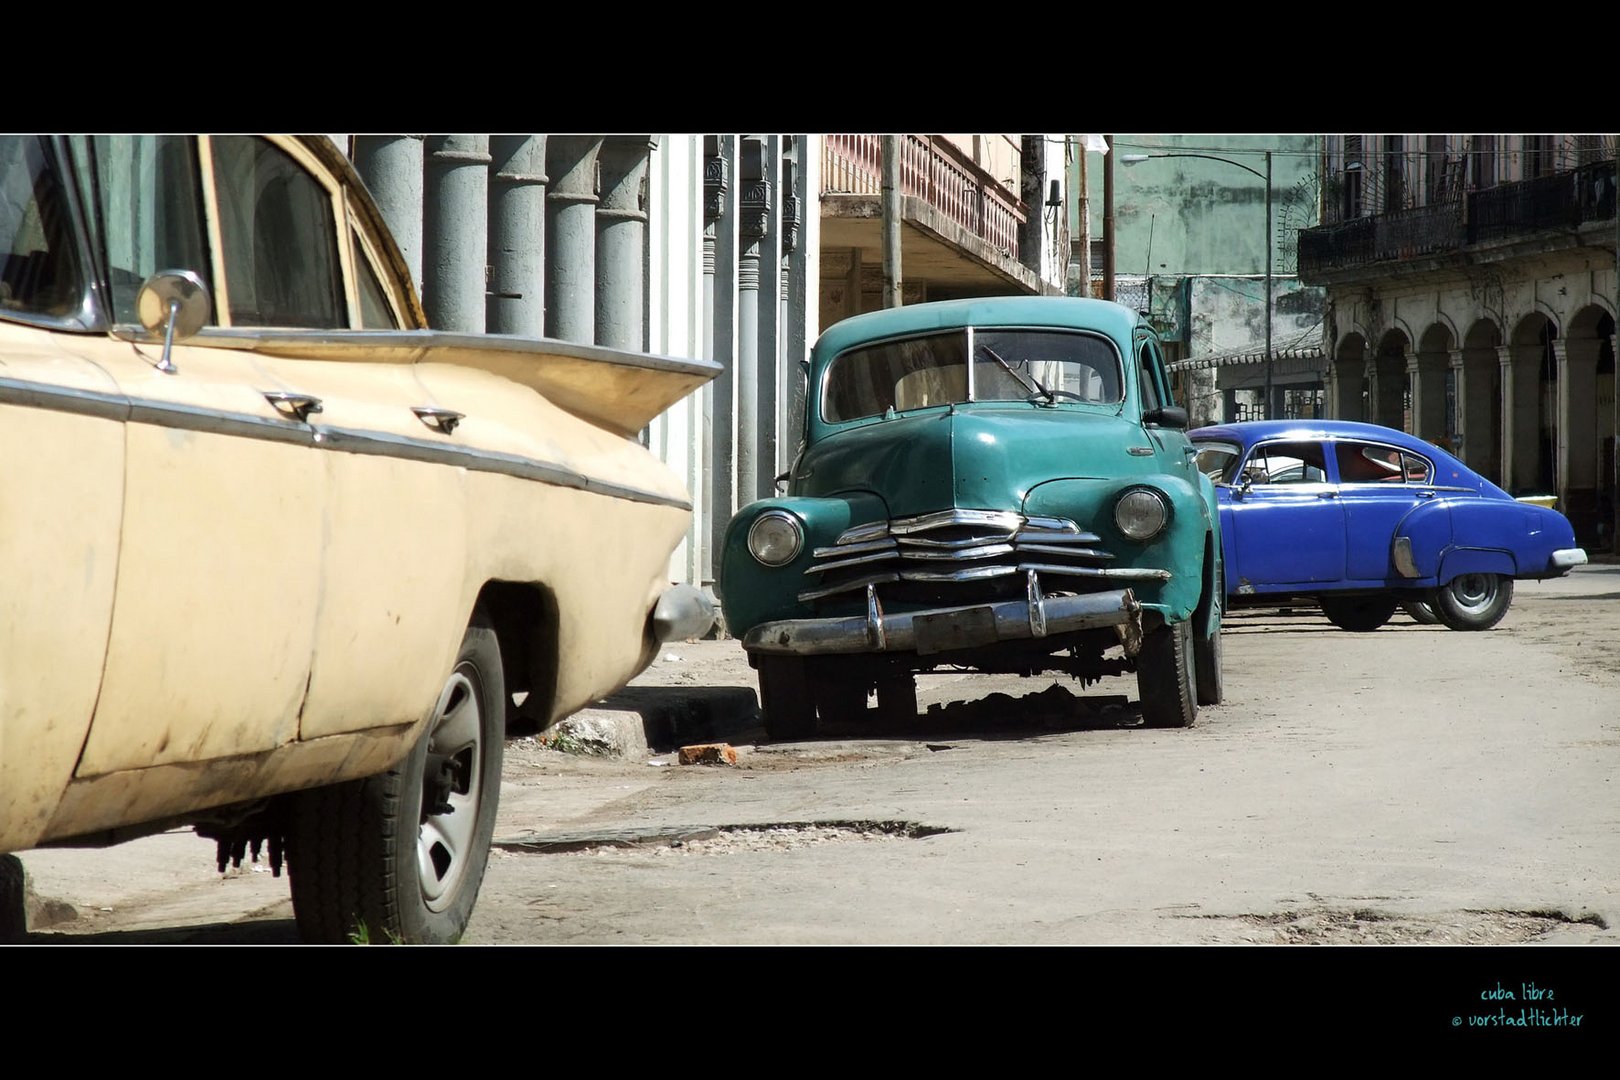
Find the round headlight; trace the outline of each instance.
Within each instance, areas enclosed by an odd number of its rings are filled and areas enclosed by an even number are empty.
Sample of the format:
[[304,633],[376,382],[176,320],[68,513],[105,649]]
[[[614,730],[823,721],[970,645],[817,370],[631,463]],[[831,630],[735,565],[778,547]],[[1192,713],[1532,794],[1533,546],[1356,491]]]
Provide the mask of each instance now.
[[1163,495],[1157,491],[1146,488],[1137,488],[1126,492],[1118,501],[1115,508],[1115,520],[1118,527],[1125,536],[1137,541],[1147,541],[1158,535],[1164,528],[1169,516],[1168,506]]
[[803,543],[803,530],[797,518],[787,512],[773,510],[762,513],[749,528],[747,540],[749,551],[757,561],[768,566],[781,566],[790,562],[798,555]]

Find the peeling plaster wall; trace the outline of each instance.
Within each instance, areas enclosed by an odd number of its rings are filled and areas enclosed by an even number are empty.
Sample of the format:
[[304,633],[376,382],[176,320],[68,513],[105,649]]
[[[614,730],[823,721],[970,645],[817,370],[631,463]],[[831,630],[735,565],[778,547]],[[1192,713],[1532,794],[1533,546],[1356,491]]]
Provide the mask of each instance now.
[[[1264,278],[1213,276],[1191,278],[1191,321],[1186,338],[1189,358],[1217,354],[1264,351],[1266,335],[1264,301]],[[1321,345],[1326,293],[1319,287],[1302,285],[1294,278],[1274,279],[1272,342],[1274,352],[1289,348],[1307,348]]]

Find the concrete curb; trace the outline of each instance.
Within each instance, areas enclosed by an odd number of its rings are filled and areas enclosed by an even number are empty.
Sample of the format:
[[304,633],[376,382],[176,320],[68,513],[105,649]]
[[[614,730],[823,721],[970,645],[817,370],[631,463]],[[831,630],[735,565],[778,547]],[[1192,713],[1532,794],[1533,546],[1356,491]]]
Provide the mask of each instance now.
[[689,744],[726,741],[758,727],[760,720],[757,696],[752,688],[728,686],[629,686],[615,694],[558,722],[541,737],[552,743],[575,741],[594,752],[636,760],[653,754],[672,751]]

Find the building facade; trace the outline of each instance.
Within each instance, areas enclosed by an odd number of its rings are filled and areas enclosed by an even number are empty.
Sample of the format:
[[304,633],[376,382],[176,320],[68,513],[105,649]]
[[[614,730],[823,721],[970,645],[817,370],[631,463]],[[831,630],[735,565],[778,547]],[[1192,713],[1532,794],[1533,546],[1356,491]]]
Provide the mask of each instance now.
[[1331,135],[1324,137],[1322,223],[1298,236],[1301,279],[1326,289],[1330,415],[1398,427],[1445,446],[1514,495],[1554,495],[1589,550],[1613,550],[1615,531],[1615,312],[1620,221],[1616,214],[1615,138],[1607,135],[1384,135]]
[[1084,230],[1076,218],[1073,233],[1090,235],[1091,295],[1105,296],[1105,265],[1113,262],[1114,299],[1149,312],[1166,343],[1167,357],[1195,424],[1265,416],[1317,416],[1324,404],[1323,289],[1300,282],[1294,256],[1298,232],[1318,223],[1320,137],[1313,135],[1132,134],[1111,136],[1111,152],[1087,154],[1083,199],[1090,213]]
[[[433,328],[472,333],[512,333],[721,362],[725,372],[707,387],[664,413],[642,433],[642,440],[683,477],[695,501],[692,528],[671,561],[670,580],[711,586],[723,530],[737,508],[770,492],[798,451],[804,408],[803,364],[818,333],[833,322],[884,303],[884,135],[555,135],[332,135],[355,164],[398,238]],[[958,296],[1061,293],[1068,262],[1067,163],[1071,140],[1061,135],[905,135],[887,137],[899,176],[896,278],[904,303]]]

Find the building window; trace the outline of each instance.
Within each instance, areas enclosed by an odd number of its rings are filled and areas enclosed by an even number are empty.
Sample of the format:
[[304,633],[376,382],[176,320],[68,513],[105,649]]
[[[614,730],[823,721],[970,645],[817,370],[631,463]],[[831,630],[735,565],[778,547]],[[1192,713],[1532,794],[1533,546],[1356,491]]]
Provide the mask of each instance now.
[[1553,136],[1549,135],[1531,135],[1523,137],[1523,179],[1533,179],[1551,174],[1555,170]]
[[1448,161],[1445,135],[1425,135],[1424,167],[1425,171],[1426,202],[1432,205],[1441,203],[1446,200],[1450,186],[1448,172]]
[[1470,188],[1477,190],[1492,187],[1497,183],[1497,170],[1496,135],[1473,135],[1471,142],[1471,148],[1469,156]]
[[1586,165],[1613,158],[1614,154],[1608,137],[1601,135],[1576,135],[1577,166]]
[[1399,135],[1386,135],[1384,139],[1384,164],[1383,173],[1385,197],[1383,211],[1388,212],[1404,208],[1406,201],[1406,162],[1404,150],[1404,137]]
[[1359,217],[1363,214],[1362,188],[1363,165],[1362,137],[1358,135],[1345,135],[1344,140],[1344,174],[1342,218],[1347,220]]

